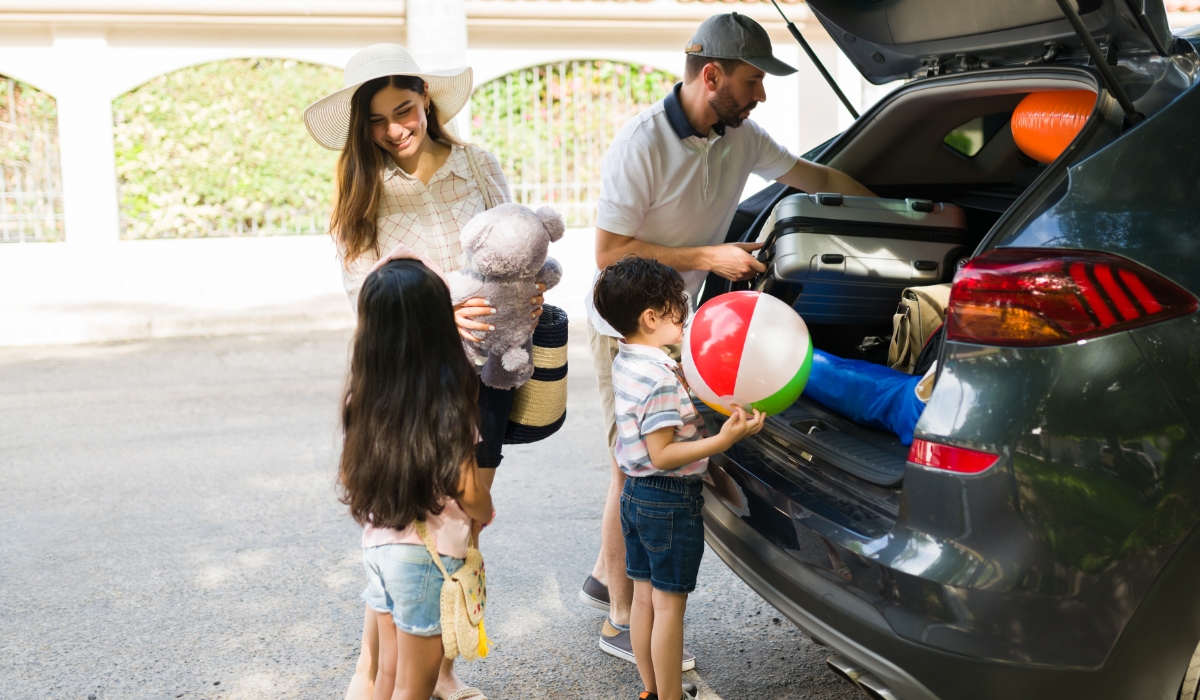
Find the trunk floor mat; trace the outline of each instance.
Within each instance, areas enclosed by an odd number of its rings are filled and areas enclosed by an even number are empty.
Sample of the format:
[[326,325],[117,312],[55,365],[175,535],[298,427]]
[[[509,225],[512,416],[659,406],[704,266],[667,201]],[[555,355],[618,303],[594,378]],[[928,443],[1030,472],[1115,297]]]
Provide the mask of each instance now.
[[894,433],[862,427],[802,396],[792,407],[769,419],[768,427],[773,434],[828,463],[869,482],[882,486],[894,486],[902,480],[909,450]]

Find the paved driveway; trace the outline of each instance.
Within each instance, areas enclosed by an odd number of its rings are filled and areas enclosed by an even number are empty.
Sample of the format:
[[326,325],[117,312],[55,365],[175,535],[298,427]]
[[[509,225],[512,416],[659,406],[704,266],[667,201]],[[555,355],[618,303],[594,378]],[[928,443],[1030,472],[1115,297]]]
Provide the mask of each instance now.
[[[336,409],[349,336],[341,332],[156,341],[118,345],[0,350],[0,698],[339,698],[350,678],[361,631],[363,577],[355,527],[335,498]],[[576,591],[596,556],[601,505],[608,475],[586,342],[572,338],[569,421],[557,436],[540,444],[509,449],[494,492],[500,517],[482,541],[489,568],[489,632],[499,644],[489,659],[460,666],[462,675],[494,698],[634,698],[640,689],[635,667],[601,653],[595,645],[602,614],[576,603]],[[826,653],[766,605],[708,551],[687,616],[686,644],[698,657],[697,672],[686,676],[702,686],[704,698],[851,698],[857,695],[823,667]]]

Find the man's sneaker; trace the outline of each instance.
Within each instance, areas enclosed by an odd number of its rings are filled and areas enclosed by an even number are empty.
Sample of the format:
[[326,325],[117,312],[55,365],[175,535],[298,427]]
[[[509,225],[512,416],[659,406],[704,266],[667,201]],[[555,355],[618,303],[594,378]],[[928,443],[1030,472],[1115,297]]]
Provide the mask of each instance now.
[[578,594],[579,600],[584,604],[607,613],[610,609],[609,591],[606,585],[601,583],[589,574]]
[[[599,642],[599,647],[604,652],[632,663],[637,663],[632,648],[629,627],[619,628],[606,618],[601,631]],[[695,656],[684,648],[682,662],[682,671],[686,672],[695,669]]]

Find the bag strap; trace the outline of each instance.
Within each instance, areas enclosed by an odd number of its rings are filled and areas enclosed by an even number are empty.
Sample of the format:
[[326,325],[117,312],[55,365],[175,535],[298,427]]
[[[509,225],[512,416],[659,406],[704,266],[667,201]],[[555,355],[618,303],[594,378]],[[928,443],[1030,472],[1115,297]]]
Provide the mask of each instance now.
[[485,209],[490,209],[495,206],[490,187],[490,181],[484,177],[476,156],[476,147],[468,144],[464,148],[467,160],[473,176],[480,191],[485,205]]
[[450,575],[441,561],[440,556],[426,527],[424,521],[418,520],[415,523],[417,532],[436,565],[441,571],[446,581],[450,581]]

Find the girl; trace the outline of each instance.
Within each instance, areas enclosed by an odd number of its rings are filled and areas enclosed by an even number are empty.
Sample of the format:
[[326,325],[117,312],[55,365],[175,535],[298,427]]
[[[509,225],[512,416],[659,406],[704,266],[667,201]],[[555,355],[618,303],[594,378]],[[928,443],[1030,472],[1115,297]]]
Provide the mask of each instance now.
[[[492,500],[475,461],[478,383],[470,362],[462,351],[448,290],[438,275],[417,260],[395,260],[368,275],[359,295],[358,320],[342,417],[344,443],[339,473],[343,501],[356,521],[363,526],[363,559],[368,581],[364,596],[369,610],[375,614],[378,631],[378,667],[374,683],[374,700],[427,700],[435,690],[443,657],[440,622],[440,592],[444,578],[416,531],[415,521],[424,521],[448,573],[462,567],[474,524],[486,522],[492,517]],[[483,697],[474,688],[452,693],[454,700]]]
[[[423,72],[401,45],[377,44],[356,53],[346,65],[345,87],[305,109],[304,120],[311,136],[326,148],[342,151],[337,166],[336,198],[330,229],[337,244],[345,287],[353,305],[368,272],[391,259],[424,254],[430,268],[444,273],[460,268],[462,255],[458,234],[472,217],[485,209],[484,187],[493,205],[511,200],[508,184],[494,155],[475,147],[461,144],[446,126],[468,101],[472,85],[471,68]],[[480,385],[478,395],[481,439],[475,452],[481,478],[489,488],[502,458],[501,447],[512,403],[512,393]],[[377,659],[375,616],[369,608],[365,612],[362,652],[346,699],[359,700],[370,697]],[[471,299],[453,310],[461,337],[475,341],[469,330],[490,330],[485,318],[496,312],[482,299]],[[447,660],[434,695],[443,699],[464,688]],[[531,314],[541,315],[541,295],[531,298]]]

